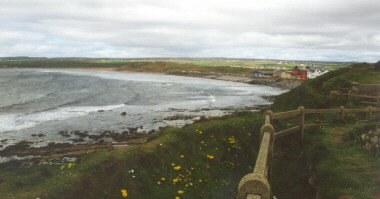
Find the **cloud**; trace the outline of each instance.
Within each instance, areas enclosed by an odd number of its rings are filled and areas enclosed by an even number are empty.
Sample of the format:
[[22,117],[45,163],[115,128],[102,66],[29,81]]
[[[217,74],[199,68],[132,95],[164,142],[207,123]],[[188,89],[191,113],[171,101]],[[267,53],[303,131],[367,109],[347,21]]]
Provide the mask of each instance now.
[[170,0],[115,0],[111,1],[89,0],[70,1],[26,0],[1,0],[0,5],[0,56],[37,56],[60,57],[68,56],[107,57],[153,57],[170,56],[207,57],[230,57],[345,61],[361,61],[376,62],[380,56],[380,31],[378,27],[380,19],[380,0],[318,0],[307,1],[299,0],[272,0],[268,1],[256,0],[207,0],[180,1]]

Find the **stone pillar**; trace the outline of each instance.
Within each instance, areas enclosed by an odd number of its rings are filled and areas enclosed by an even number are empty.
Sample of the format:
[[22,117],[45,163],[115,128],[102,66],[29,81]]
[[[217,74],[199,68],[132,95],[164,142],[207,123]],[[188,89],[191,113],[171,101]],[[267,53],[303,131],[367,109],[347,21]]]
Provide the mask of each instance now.
[[301,135],[301,138],[303,138],[304,132],[304,118],[305,114],[304,112],[304,108],[305,107],[301,106],[299,108],[298,106],[299,113],[300,111],[299,119],[299,123]]

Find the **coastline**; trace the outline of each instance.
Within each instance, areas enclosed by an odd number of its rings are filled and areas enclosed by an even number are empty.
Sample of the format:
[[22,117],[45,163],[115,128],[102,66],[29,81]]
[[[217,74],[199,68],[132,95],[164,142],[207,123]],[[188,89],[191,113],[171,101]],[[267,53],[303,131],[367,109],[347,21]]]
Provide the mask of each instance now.
[[78,70],[99,71],[114,72],[136,74],[148,74],[171,75],[176,76],[191,77],[209,79],[225,81],[236,82],[244,83],[254,85],[261,85],[290,90],[302,84],[306,80],[296,79],[287,79],[265,78],[257,78],[253,79],[248,75],[228,74],[220,73],[209,73],[194,71],[169,72],[163,71],[159,71],[129,70],[121,69],[117,67],[77,67],[73,68],[57,67],[38,67],[34,68],[28,67],[19,67],[15,68],[0,68],[1,69],[55,69]]
[[[10,140],[6,139],[0,140],[0,149],[2,149],[3,153],[0,159],[0,162],[6,162],[1,160],[1,159],[9,161],[17,165],[24,167],[43,164],[49,164],[52,162],[60,162],[64,157],[77,158],[89,152],[93,152],[101,150],[113,150],[117,148],[133,145],[143,144],[154,132],[132,133],[130,131],[126,132],[120,132],[108,131],[103,132],[101,136],[96,136],[83,132],[78,132],[74,131],[65,133],[56,131],[64,137],[74,138],[72,143],[61,143],[58,141],[53,141],[44,146],[35,146],[36,142],[26,139],[19,142],[15,142],[10,145]],[[232,114],[238,111],[243,110],[258,111],[267,105],[263,105],[261,106],[256,106],[232,109],[228,108],[224,109],[217,109],[224,113],[219,116],[206,115],[202,116],[187,116],[175,115],[170,117],[164,118],[165,123],[172,124],[180,122],[185,126],[188,124],[187,120],[191,120],[191,123],[202,121],[209,118],[217,118]],[[139,71],[118,71],[117,68],[54,68],[32,68],[35,69],[43,69],[47,70],[52,69],[98,71],[103,71],[119,73],[154,74],[191,77],[209,79],[215,79],[204,74],[181,73],[182,75],[178,74],[157,72]],[[215,80],[250,83],[246,81],[245,82],[235,76],[227,76],[236,78],[232,79],[217,79]],[[34,138],[47,136],[43,134],[32,134]],[[198,110],[195,112],[209,112],[214,110],[204,109]],[[85,142],[82,140],[92,140],[92,142]],[[17,69],[32,69],[30,68],[15,68]],[[98,112],[102,112],[102,110],[98,110]],[[9,69],[15,69],[13,68],[6,68]]]

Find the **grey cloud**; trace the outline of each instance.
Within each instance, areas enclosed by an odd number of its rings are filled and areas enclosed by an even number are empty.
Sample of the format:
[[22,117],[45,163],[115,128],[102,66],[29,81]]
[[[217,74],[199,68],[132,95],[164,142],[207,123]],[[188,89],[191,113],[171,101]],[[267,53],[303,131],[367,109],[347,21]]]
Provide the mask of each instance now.
[[186,1],[164,0],[117,0],[111,1],[89,0],[74,1],[22,0],[17,1],[3,0],[0,4],[0,56],[80,56],[113,57],[194,56],[201,57],[214,56],[257,58],[324,60],[376,62],[380,56],[380,29],[378,28],[380,19],[380,2],[376,0],[348,0],[344,1],[334,0],[305,1],[301,0],[276,0],[272,1],[246,0],[234,1],[230,0]]

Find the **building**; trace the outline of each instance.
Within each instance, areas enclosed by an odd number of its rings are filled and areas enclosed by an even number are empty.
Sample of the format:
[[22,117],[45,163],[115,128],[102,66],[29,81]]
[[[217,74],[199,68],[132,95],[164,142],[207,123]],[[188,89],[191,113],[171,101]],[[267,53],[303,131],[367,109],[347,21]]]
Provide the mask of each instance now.
[[330,71],[327,68],[318,66],[304,66],[300,65],[302,66],[295,66],[293,70],[292,71],[294,75],[301,79],[312,79],[321,75]]
[[280,78],[282,73],[283,73],[283,71],[277,70],[274,71],[272,76],[275,78]]
[[280,77],[284,79],[294,79],[297,77],[295,76],[294,76],[292,72],[288,71],[284,71],[286,72],[282,72]]
[[264,71],[255,71],[251,73],[251,75],[250,73],[251,77],[260,78],[267,78],[272,77],[273,73],[272,72]]

